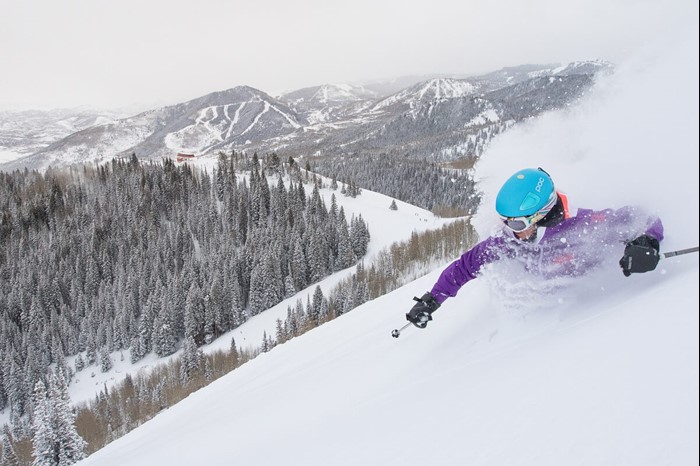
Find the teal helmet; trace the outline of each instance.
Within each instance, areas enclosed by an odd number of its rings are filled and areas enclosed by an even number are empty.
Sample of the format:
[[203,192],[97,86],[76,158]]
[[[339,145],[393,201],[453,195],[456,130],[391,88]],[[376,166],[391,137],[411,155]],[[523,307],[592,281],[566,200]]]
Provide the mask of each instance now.
[[498,192],[496,199],[496,210],[500,216],[511,218],[532,216],[539,212],[550,210],[557,199],[555,188],[550,176],[542,169],[527,168],[518,171],[507,180]]

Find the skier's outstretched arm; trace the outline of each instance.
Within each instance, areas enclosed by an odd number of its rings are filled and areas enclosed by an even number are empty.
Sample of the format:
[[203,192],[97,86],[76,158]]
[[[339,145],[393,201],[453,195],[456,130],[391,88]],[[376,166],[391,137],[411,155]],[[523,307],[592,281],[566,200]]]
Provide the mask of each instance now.
[[447,298],[456,296],[459,289],[472,279],[476,278],[482,266],[497,259],[499,251],[503,249],[503,238],[497,237],[490,237],[476,245],[466,252],[443,271],[430,292],[426,292],[421,298],[413,298],[417,302],[406,315],[406,319],[419,328],[425,328],[432,317],[433,312],[438,309]]

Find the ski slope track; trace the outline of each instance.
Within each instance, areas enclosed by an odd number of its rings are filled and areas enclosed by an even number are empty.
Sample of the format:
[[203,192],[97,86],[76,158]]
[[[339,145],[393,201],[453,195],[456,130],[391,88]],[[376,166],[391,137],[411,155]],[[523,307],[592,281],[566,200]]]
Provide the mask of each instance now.
[[273,349],[198,392],[86,459],[80,466],[220,464],[371,465],[591,465],[634,465],[687,464],[697,444],[697,424],[698,298],[688,295],[698,284],[698,264],[678,261],[659,283],[658,276],[635,277],[635,282],[618,275],[596,279],[617,291],[579,289],[578,303],[551,309],[535,309],[514,317],[489,298],[486,281],[474,284],[473,289],[444,304],[426,330],[408,328],[398,340],[390,337],[390,330],[403,323],[401,310],[410,305],[412,294],[429,288],[437,277],[435,272],[325,325]]

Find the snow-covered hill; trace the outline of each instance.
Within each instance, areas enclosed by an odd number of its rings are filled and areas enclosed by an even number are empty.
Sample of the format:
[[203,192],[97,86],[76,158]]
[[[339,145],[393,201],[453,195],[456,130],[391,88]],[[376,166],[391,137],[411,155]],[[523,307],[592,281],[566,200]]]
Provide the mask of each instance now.
[[343,84],[328,84],[303,89],[284,94],[280,98],[312,125],[336,121],[348,115],[356,114],[363,108],[370,105],[373,100],[377,98],[378,94],[362,86]]
[[691,464],[697,449],[697,299],[687,295],[699,278],[695,264],[669,264],[670,271],[660,285],[653,276],[625,282],[622,276],[609,277],[616,292],[595,294],[566,309],[533,310],[532,321],[502,318],[483,281],[448,304],[424,332],[410,328],[396,341],[388,333],[402,322],[402,313],[415,293],[429,288],[438,275],[434,273],[303,336],[278,347],[195,394],[81,463],[87,465],[285,464],[372,465],[547,465],[576,464],[621,465]]
[[378,102],[370,111],[376,111],[397,105],[407,107],[411,109],[422,104],[432,103],[444,99],[450,99],[464,97],[471,95],[477,92],[480,89],[470,81],[444,78],[439,78],[420,83],[415,85]]
[[[698,254],[665,259],[654,272],[623,278],[613,256],[604,268],[556,290],[535,281],[513,283],[491,269],[443,305],[425,331],[410,327],[396,340],[389,331],[402,325],[412,297],[432,287],[440,269],[254,359],[81,462],[80,466],[277,464],[310,465],[595,465],[599,466],[698,464],[698,305]],[[475,224],[483,235],[498,225],[492,211],[493,195],[504,178],[522,166],[544,166],[576,205],[595,208],[637,203],[660,214],[666,229],[663,251],[698,245],[698,46],[696,33],[681,33],[675,40],[658,48],[662,53],[638,58],[598,85],[583,105],[571,112],[553,114],[498,139],[475,169],[486,195]],[[663,77],[669,81],[650,98],[647,92]],[[386,215],[386,231],[394,228]],[[624,128],[610,123],[624,121]]]
[[184,103],[152,110],[107,124],[94,126],[72,134],[31,155],[6,167],[11,169],[22,165],[43,169],[50,165],[63,166],[78,163],[98,162],[135,153],[140,157],[155,160],[174,157],[179,152],[200,154],[209,152],[215,154],[236,144],[243,145],[250,141],[258,141],[288,134],[301,126],[295,114],[282,103],[261,91],[245,86],[239,86],[228,90],[212,93]]
[[16,159],[30,155],[71,134],[90,127],[107,124],[125,116],[124,112],[97,110],[82,108],[67,109],[10,111],[0,111],[0,164]]

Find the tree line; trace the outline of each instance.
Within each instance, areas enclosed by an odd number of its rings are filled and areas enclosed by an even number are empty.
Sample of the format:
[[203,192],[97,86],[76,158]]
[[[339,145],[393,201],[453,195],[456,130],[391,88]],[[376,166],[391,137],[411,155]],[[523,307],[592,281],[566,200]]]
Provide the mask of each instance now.
[[342,156],[314,157],[308,162],[314,171],[335,180],[361,180],[362,187],[384,194],[431,211],[437,215],[454,217],[468,215],[474,212],[480,203],[480,196],[476,190],[475,183],[468,171],[445,168],[436,163],[408,158],[404,156],[385,154],[378,155],[357,154]]

